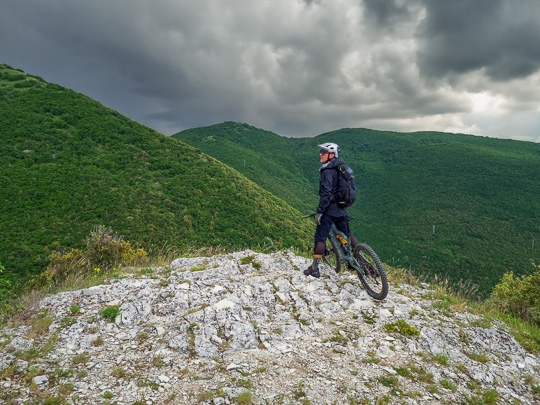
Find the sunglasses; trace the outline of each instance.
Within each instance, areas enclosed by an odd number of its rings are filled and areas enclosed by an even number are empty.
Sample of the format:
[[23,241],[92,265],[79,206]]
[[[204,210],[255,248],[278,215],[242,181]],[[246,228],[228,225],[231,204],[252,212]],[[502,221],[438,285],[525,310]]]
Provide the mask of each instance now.
[[321,157],[323,155],[328,154],[328,152],[322,149],[321,148],[320,153]]

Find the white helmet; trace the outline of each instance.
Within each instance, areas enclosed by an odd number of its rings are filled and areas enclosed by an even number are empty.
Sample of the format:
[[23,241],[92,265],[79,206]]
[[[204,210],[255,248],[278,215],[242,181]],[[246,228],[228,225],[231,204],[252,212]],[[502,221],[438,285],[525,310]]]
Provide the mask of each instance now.
[[334,143],[325,143],[323,144],[317,145],[318,148],[320,148],[326,152],[335,154],[335,158],[339,156],[340,149],[338,145]]

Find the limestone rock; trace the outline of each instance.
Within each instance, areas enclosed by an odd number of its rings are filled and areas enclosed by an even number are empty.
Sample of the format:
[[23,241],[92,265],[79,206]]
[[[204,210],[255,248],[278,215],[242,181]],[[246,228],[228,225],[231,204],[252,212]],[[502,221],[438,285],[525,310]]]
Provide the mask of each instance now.
[[[37,390],[29,388],[28,369],[39,373],[31,381],[52,397],[61,396],[60,387],[71,383],[80,403],[102,403],[105,391],[116,393],[113,402],[120,404],[195,403],[232,404],[241,395],[255,403],[290,403],[308,400],[315,404],[373,402],[395,391],[384,385],[397,379],[401,392],[411,394],[391,397],[398,403],[461,403],[478,398],[478,393],[495,389],[501,403],[512,403],[516,398],[524,405],[539,401],[530,383],[531,375],[540,385],[540,358],[522,348],[501,324],[485,329],[477,326],[477,316],[464,312],[443,313],[424,297],[430,286],[392,285],[387,299],[381,303],[369,297],[354,274],[345,272],[339,275],[325,265],[321,266],[322,278],[305,277],[301,272],[311,261],[289,251],[263,254],[247,250],[208,258],[178,258],[165,268],[157,268],[150,274],[129,274],[108,284],[58,294],[42,299],[37,306],[54,318],[48,334],[36,337],[30,325],[0,329],[0,372],[5,376],[0,382],[0,399],[8,396],[15,403],[37,402]],[[403,320],[421,331],[420,336],[405,336],[387,331],[384,325]],[[121,309],[116,323],[109,323],[99,315],[101,310],[113,304]],[[69,311],[74,302],[81,308],[74,318]],[[70,326],[62,325],[62,319],[70,317]],[[251,264],[242,264],[242,259],[249,256]],[[55,344],[44,350],[50,338]],[[434,393],[430,385],[438,387],[439,393]]]

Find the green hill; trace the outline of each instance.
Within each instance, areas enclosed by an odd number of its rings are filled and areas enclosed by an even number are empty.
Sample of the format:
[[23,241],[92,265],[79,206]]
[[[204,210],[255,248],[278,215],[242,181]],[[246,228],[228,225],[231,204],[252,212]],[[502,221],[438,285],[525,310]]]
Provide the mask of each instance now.
[[2,276],[21,280],[46,268],[49,254],[55,249],[81,247],[84,238],[98,223],[110,227],[130,241],[146,248],[177,245],[200,247],[216,245],[233,248],[275,244],[286,247],[310,245],[313,224],[298,222],[299,213],[282,200],[259,187],[235,170],[194,148],[141,125],[83,95],[4,65],[0,65],[0,196],[2,208],[0,212],[0,262],[7,270]]
[[[271,132],[256,128],[246,124],[227,123],[201,128],[189,129],[172,136],[192,145],[196,145],[212,156],[241,172],[262,187],[286,200],[290,204],[303,211],[308,211],[318,201],[313,193],[318,193],[318,183],[315,188],[312,181],[315,177],[318,165],[306,165],[305,159],[298,159],[298,154],[305,155],[307,144],[300,139],[288,139]],[[306,176],[311,177],[310,181],[306,181]]]
[[340,144],[345,161],[356,171],[360,197],[349,213],[357,218],[350,224],[360,239],[371,244],[386,262],[411,268],[416,274],[439,275],[455,282],[470,281],[480,286],[480,291],[487,294],[509,268],[521,275],[532,271],[531,260],[540,262],[540,183],[540,145],[534,143],[432,132],[405,133],[377,131],[365,129],[344,129],[310,138],[286,138],[243,124],[227,122],[219,125],[187,130],[173,136],[178,139],[199,148],[243,173],[252,180],[307,214],[318,203],[318,155],[317,144],[332,141]]

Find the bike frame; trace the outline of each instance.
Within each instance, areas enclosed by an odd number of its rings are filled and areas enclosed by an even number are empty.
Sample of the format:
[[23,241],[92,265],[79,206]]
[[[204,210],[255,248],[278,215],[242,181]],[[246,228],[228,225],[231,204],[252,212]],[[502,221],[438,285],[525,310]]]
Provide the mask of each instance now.
[[[361,273],[362,274],[366,274],[363,268],[353,255],[352,252],[350,243],[346,235],[342,232],[337,229],[334,223],[331,228],[329,237],[333,237],[338,243],[341,255],[341,259],[343,263],[347,264],[349,268],[351,268]],[[343,244],[343,240],[347,242]]]
[[[360,274],[364,276],[367,275],[366,271],[364,268],[353,255],[349,241],[346,235],[342,232],[338,230],[334,223],[332,225],[328,238],[333,238],[336,242],[339,247],[340,251],[341,259],[342,263],[346,264],[351,269],[356,270]],[[311,214],[301,218],[310,218],[315,217],[316,213]],[[341,241],[346,240],[345,244]],[[328,263],[327,259],[324,260]],[[350,220],[354,218],[349,218]]]
[[[326,242],[325,255],[322,257],[324,262],[339,273],[342,265],[346,265],[348,269],[356,271],[364,288],[370,296],[378,300],[383,300],[388,296],[389,287],[386,272],[379,258],[372,248],[364,243],[360,243],[352,249],[346,234],[338,230],[334,223],[332,225]],[[329,259],[333,260],[334,257],[340,261],[335,265],[330,263]],[[318,214],[315,213],[301,218],[307,218],[314,217]],[[329,251],[328,241],[330,243],[332,251]],[[349,216],[348,220],[354,219]]]

